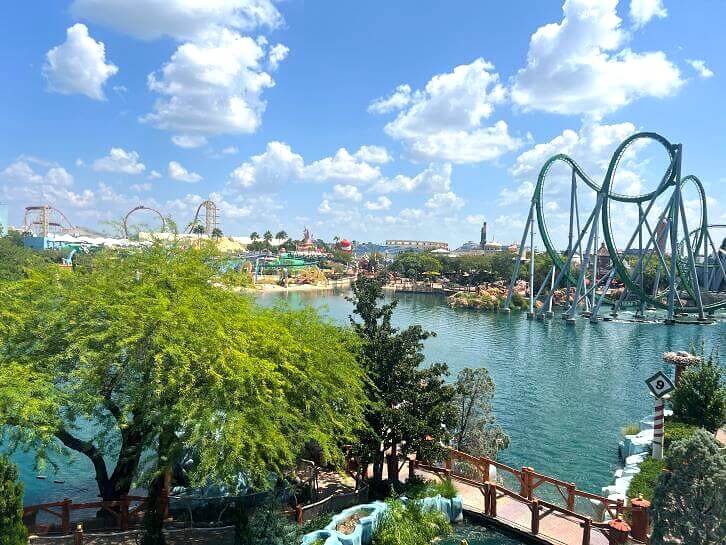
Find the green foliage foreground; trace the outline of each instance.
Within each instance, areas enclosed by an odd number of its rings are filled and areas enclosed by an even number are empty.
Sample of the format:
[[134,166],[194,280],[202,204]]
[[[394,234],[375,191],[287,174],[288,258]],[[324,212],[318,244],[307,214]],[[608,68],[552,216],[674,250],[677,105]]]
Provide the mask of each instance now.
[[726,534],[726,451],[720,449],[720,445],[710,433],[700,429],[691,438],[674,443],[666,455],[666,465],[669,471],[662,473],[655,490],[652,509],[653,532],[651,541],[652,545],[670,545],[676,543],[692,545],[723,545]]
[[17,469],[5,456],[0,456],[0,545],[25,545],[27,541],[27,531],[22,522],[23,492],[22,484],[18,482],[18,474]]
[[70,449],[85,455],[94,465],[100,495],[105,499],[117,499],[142,477],[140,467],[150,468],[152,480],[171,468],[186,451],[196,460],[191,476],[194,482],[231,482],[242,472],[256,483],[266,482],[268,471],[281,472],[292,465],[305,441],[317,441],[326,460],[340,460],[339,441],[350,441],[361,422],[364,404],[363,374],[356,360],[358,341],[350,332],[321,319],[314,311],[259,308],[249,299],[215,286],[215,271],[207,265],[216,257],[210,247],[188,250],[158,246],[126,253],[104,252],[95,257],[90,267],[73,272],[50,266],[29,270],[27,278],[0,285],[0,400],[0,432],[12,445],[32,448],[42,458]]
[[451,525],[443,513],[436,511],[424,512],[419,504],[412,502],[405,504],[399,500],[388,500],[388,507],[381,520],[373,536],[372,545],[429,545],[434,539],[451,533]]
[[683,372],[676,388],[671,395],[671,402],[673,409],[673,418],[683,422],[701,426],[711,431],[715,431],[726,423],[726,384],[724,380],[724,370],[720,367],[718,351],[714,351],[706,357],[702,348],[701,353],[701,363],[687,367]]

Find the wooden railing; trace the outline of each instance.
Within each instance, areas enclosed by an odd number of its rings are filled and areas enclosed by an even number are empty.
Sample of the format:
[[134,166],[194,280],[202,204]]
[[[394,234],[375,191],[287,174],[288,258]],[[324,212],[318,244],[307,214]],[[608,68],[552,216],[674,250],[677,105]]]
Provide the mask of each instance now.
[[[73,514],[78,511],[91,510],[102,513],[107,516],[94,516],[93,520],[99,523],[103,521],[103,529],[118,529],[124,531],[139,523],[146,505],[147,498],[138,496],[124,496],[118,500],[75,503],[67,498],[62,501],[28,506],[23,509],[23,522],[32,533],[59,533],[66,534],[71,532],[71,522],[76,519]],[[39,512],[51,516],[51,522],[47,524],[38,524],[37,519]]]
[[[636,535],[632,532],[629,537],[630,527],[622,521],[623,515],[627,514],[632,517],[645,517],[646,523],[637,526],[644,528],[648,527],[646,510],[626,506],[622,500],[613,501],[603,496],[578,490],[575,483],[569,482],[539,473],[530,467],[524,467],[519,470],[485,457],[477,457],[451,449],[443,467],[427,464],[417,460],[409,460],[409,476],[414,475],[417,469],[434,474],[441,478],[449,478],[459,483],[478,489],[483,494],[484,510],[483,515],[497,520],[497,503],[502,497],[507,497],[526,506],[532,512],[529,528],[524,529],[534,536],[540,535],[540,520],[554,513],[566,517],[583,529],[581,545],[589,545],[593,531],[599,531],[607,537],[609,543],[624,543],[628,538],[633,542],[646,542],[647,538],[644,531]],[[599,501],[612,519],[607,522],[596,521],[589,515],[576,512],[576,498]],[[565,507],[538,497],[535,493],[539,487],[546,483],[552,484],[563,500]],[[496,467],[498,471],[512,475],[520,490],[512,490],[501,484],[490,479],[489,467]],[[481,480],[473,479],[456,471],[455,461],[464,462],[474,467],[482,476]]]

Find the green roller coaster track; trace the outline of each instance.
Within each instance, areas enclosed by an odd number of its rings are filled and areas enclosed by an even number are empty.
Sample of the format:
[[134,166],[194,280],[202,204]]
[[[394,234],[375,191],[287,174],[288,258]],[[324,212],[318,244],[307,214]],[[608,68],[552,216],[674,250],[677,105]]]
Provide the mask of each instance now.
[[[668,310],[671,320],[676,309],[680,313],[698,313],[700,317],[726,307],[726,300],[702,302],[703,289],[699,286],[696,258],[703,255],[707,268],[709,252],[713,250],[716,262],[714,266],[726,277],[723,264],[709,233],[706,192],[700,180],[695,175],[681,176],[682,145],[670,143],[666,138],[654,132],[641,132],[632,135],[622,142],[613,154],[601,186],[593,181],[575,160],[564,154],[558,154],[548,159],[540,170],[531,203],[530,213],[504,308],[508,310],[516,279],[518,275],[528,233],[533,243],[535,217],[541,239],[554,266],[545,282],[552,281],[548,302],[551,308],[552,291],[557,287],[565,285],[576,287],[575,297],[570,310],[571,318],[579,302],[579,295],[588,296],[585,276],[593,241],[597,244],[600,224],[604,242],[613,266],[597,305],[594,304],[598,281],[595,264],[591,285],[593,308],[596,315],[602,301],[616,306],[620,303],[606,298],[606,291],[614,277],[624,283],[627,292],[639,298],[642,310],[644,305]],[[640,141],[654,141],[664,149],[668,158],[668,166],[657,187],[648,193],[633,195],[617,193],[613,190],[615,176],[621,160],[630,146]],[[546,181],[553,166],[562,162],[570,168],[572,175],[569,242],[567,250],[564,254],[556,249],[547,225],[544,192]],[[639,256],[635,272],[629,270],[615,243],[612,225],[613,203],[638,204],[639,221],[626,249],[630,249],[635,240],[639,239]],[[652,295],[635,279],[645,266],[643,260],[648,251],[657,254],[659,276],[662,271],[668,275],[668,287],[658,292],[658,280]],[[689,230],[681,195],[686,183],[695,186],[700,204],[699,226]],[[596,205],[582,228],[576,192],[577,184],[580,180],[597,195]],[[659,218],[654,231],[646,220],[657,199],[668,196],[668,203]],[[571,267],[576,250],[582,256],[584,238],[589,233],[584,265],[580,265],[579,272]],[[546,289],[544,283],[536,295],[530,294],[530,313],[534,314],[534,303]],[[657,239],[666,234],[670,242],[670,257]],[[678,292],[679,286],[695,304],[684,305]],[[649,243],[644,250],[642,244],[646,228]],[[678,242],[679,222],[685,235]]]

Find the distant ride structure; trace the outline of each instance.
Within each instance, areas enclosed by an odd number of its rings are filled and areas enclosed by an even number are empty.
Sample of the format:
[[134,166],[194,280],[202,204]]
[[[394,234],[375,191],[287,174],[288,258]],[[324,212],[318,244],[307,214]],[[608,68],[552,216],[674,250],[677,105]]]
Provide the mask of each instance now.
[[129,223],[128,221],[131,216],[140,211],[149,211],[158,216],[160,220],[161,224],[161,228],[162,232],[166,230],[166,221],[163,215],[157,210],[153,208],[142,205],[138,205],[129,211],[124,217],[122,223],[123,232],[125,238],[129,238]]
[[50,234],[65,234],[73,231],[75,227],[63,212],[53,206],[45,204],[46,205],[35,205],[26,207],[24,211],[23,226],[23,231],[37,237],[46,237]]
[[219,228],[219,211],[216,203],[210,200],[204,200],[197,208],[193,219],[188,226],[186,230],[187,233],[191,233],[195,226],[200,225],[204,228],[203,235],[212,236]]
[[[659,309],[666,310],[665,323],[671,324],[688,316],[696,315],[698,321],[707,321],[716,311],[726,308],[726,250],[714,243],[712,232],[725,226],[708,222],[706,193],[702,182],[694,175],[682,175],[683,147],[654,132],[638,132],[625,139],[614,152],[601,185],[594,181],[575,160],[564,154],[553,155],[544,164],[539,173],[503,310],[508,311],[522,264],[529,261],[529,317],[540,319],[552,317],[553,298],[558,292],[563,298],[565,308],[561,317],[573,324],[578,313],[596,323],[601,317],[603,305],[609,305],[611,317],[616,317],[625,306],[635,308],[635,320],[645,320],[645,311]],[[656,188],[645,193],[629,194],[615,192],[614,182],[621,159],[649,143],[654,143],[665,151],[668,165]],[[543,197],[553,166],[562,163],[569,171],[569,205],[567,211],[559,210],[561,217],[568,216],[567,246],[564,252],[556,249],[549,230],[547,220],[552,211]],[[536,230],[553,265],[537,290],[534,283],[535,234]],[[700,209],[695,224],[690,225],[686,207],[696,201]],[[618,218],[616,231],[628,241],[624,247],[617,247],[613,217]],[[698,196],[686,202],[682,192],[687,188]],[[631,225],[624,211],[629,206],[635,207]],[[529,260],[524,256],[529,241]],[[586,206],[594,202],[588,214]]]

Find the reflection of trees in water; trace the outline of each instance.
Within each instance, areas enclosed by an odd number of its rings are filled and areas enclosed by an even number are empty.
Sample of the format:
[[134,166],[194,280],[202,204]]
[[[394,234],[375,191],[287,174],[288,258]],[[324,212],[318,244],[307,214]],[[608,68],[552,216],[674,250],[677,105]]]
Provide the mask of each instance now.
[[521,542],[487,528],[467,523],[459,524],[453,526],[454,534],[448,537],[436,543],[440,545],[460,545],[463,539],[467,541],[469,545],[521,545]]

